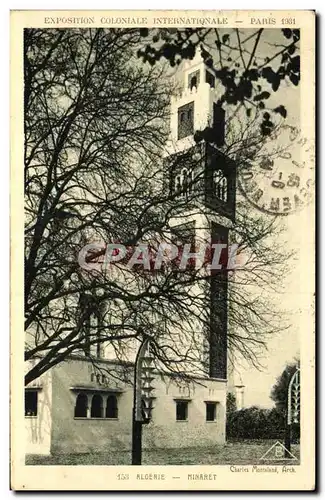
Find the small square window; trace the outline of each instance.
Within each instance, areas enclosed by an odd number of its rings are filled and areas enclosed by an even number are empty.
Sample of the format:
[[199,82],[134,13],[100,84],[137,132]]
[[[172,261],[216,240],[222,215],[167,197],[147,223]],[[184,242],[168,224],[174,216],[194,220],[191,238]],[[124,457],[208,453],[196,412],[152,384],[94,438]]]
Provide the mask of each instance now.
[[206,421],[216,421],[216,403],[206,403]]
[[25,416],[37,416],[38,391],[34,390],[26,390],[25,393]]
[[188,418],[188,401],[176,401],[176,420],[179,421],[186,421]]

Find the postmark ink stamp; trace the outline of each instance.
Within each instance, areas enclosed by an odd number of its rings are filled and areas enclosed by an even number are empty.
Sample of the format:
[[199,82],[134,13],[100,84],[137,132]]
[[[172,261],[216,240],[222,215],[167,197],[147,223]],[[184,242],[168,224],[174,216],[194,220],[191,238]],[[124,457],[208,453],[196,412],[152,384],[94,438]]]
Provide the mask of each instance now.
[[272,154],[263,156],[257,161],[244,165],[239,172],[239,188],[246,198],[257,208],[265,213],[277,215],[286,215],[301,209],[312,200],[314,191],[314,175],[313,168],[315,152],[314,143],[302,135],[298,128],[284,124],[274,136],[274,140],[280,140],[284,145]]

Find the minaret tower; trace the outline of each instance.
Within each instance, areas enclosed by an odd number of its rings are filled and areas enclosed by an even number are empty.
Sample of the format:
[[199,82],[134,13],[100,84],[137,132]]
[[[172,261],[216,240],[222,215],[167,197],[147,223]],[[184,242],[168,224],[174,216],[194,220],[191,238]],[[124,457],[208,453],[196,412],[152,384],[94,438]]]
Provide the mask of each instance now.
[[[213,70],[206,65],[201,55],[201,51],[198,48],[195,57],[191,60],[183,61],[179,69],[181,80],[179,93],[171,98],[171,127],[170,136],[166,149],[165,164],[169,177],[169,188],[171,196],[180,197],[182,214],[175,219],[175,225],[185,231],[187,242],[190,231],[194,232],[195,242],[202,241],[229,244],[229,232],[235,217],[236,164],[223,154],[226,131],[226,112],[220,103],[221,88],[218,89]],[[204,373],[213,378],[227,380],[227,308],[228,280],[226,271],[211,273],[209,285],[210,305],[210,323],[208,332],[202,332],[204,354],[202,354]],[[193,199],[195,206],[193,210]]]

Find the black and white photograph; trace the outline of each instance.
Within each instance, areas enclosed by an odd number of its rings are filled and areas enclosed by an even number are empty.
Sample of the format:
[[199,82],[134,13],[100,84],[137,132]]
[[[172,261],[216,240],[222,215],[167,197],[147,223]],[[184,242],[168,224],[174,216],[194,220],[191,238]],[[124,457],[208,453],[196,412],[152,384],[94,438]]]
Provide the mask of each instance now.
[[[22,247],[11,262],[23,281],[11,287],[22,307],[13,310],[12,343],[19,342],[20,391],[13,418],[19,418],[21,465],[28,474],[48,475],[60,465],[80,472],[79,466],[116,466],[114,489],[162,489],[237,489],[237,481],[252,481],[248,490],[267,473],[268,489],[281,489],[275,481],[289,481],[282,489],[313,489],[314,362],[315,168],[314,11],[268,12],[239,11],[195,11],[38,12],[38,22],[24,22],[27,12],[13,12],[12,22],[20,16],[21,51],[15,72],[20,83],[21,116],[21,139],[12,139],[20,164],[11,162],[18,179],[12,187],[22,211],[12,219],[20,221]],[[228,486],[220,483],[220,466],[226,466]],[[16,478],[16,489],[38,489],[34,479],[33,488]],[[305,484],[302,478],[307,456],[310,469]],[[180,466],[174,473],[160,466]]]

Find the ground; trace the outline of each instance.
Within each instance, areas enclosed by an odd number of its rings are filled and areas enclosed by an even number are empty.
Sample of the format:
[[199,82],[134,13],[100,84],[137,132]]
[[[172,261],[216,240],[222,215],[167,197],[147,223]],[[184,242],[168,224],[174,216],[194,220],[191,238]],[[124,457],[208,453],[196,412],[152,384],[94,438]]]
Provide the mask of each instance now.
[[[278,464],[299,465],[299,445],[292,445],[291,452],[298,459],[276,459],[275,450],[275,446],[265,458],[265,460],[260,460],[276,442],[268,440],[258,440],[254,441],[244,441],[229,443],[223,446],[216,446],[209,448],[164,449],[158,450],[144,450],[142,457],[142,465],[191,465],[262,464],[269,465]],[[49,456],[27,455],[26,460],[26,465],[130,465],[131,461],[131,454],[129,451],[109,452],[105,453],[69,454]]]

